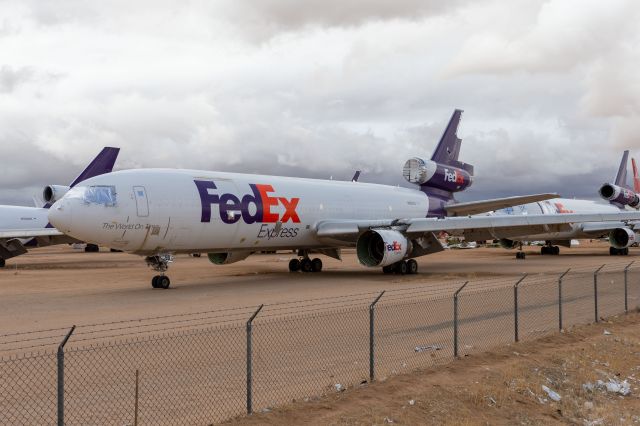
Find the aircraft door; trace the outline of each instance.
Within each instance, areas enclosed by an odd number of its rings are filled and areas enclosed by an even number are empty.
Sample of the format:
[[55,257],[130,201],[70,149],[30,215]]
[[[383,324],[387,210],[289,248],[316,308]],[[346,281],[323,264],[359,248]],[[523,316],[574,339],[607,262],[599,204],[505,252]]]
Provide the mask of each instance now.
[[134,186],[133,188],[136,205],[137,213],[138,217],[149,217],[149,208],[146,190],[143,186]]

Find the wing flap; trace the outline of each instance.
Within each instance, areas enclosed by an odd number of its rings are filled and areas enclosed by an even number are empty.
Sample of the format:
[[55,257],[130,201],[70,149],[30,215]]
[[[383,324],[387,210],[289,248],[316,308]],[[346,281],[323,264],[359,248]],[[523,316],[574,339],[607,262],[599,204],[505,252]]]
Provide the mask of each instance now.
[[508,197],[477,201],[452,204],[444,207],[449,217],[461,216],[465,216],[483,213],[504,208],[512,207],[518,205],[558,198],[560,194],[550,193],[545,193],[541,194],[535,194],[529,195]]

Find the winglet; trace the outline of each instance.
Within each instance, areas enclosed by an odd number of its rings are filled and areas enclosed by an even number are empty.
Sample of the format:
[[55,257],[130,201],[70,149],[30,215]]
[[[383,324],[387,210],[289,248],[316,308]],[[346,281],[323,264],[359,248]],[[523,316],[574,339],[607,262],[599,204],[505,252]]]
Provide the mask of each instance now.
[[93,177],[111,172],[118,155],[120,148],[109,147],[105,147],[83,171],[70,185],[72,187],[85,180]]
[[614,184],[625,188],[629,188],[627,184],[627,166],[629,150],[625,150],[623,154],[617,175]]
[[361,171],[359,170],[357,170],[352,178],[352,182],[357,182],[361,173]]

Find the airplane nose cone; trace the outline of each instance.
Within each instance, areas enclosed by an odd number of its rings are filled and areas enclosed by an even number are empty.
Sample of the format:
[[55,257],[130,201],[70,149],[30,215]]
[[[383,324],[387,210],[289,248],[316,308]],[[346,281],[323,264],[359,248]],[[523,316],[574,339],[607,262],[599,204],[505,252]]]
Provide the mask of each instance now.
[[69,233],[71,229],[70,230],[72,219],[72,210],[71,203],[64,199],[58,201],[49,209],[48,218],[49,222],[56,228],[60,231],[64,233]]

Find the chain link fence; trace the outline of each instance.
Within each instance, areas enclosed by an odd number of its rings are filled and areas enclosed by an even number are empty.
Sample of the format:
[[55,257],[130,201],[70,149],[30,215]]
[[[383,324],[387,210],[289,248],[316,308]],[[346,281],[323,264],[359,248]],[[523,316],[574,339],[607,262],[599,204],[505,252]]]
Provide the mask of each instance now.
[[377,379],[443,363],[458,357],[526,339],[534,339],[574,325],[590,323],[637,308],[640,304],[640,269],[630,264],[613,264],[596,269],[579,269],[508,279],[467,282],[445,282],[373,293],[369,292],[330,298],[289,302],[257,307],[243,307],[83,325],[73,329],[50,329],[0,335],[0,424],[119,425],[214,424],[248,412],[263,411],[296,400],[313,398]]

